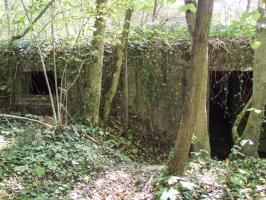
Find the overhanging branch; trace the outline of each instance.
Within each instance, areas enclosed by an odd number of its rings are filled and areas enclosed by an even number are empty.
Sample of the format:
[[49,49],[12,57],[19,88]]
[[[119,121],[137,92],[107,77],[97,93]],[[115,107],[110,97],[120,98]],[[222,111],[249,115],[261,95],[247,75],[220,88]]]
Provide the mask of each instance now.
[[44,14],[52,4],[55,0],[51,0],[44,8],[39,14],[30,24],[23,32],[23,33],[13,36],[11,38],[9,42],[8,46],[10,46],[14,43],[13,42],[22,38],[29,32],[36,23]]

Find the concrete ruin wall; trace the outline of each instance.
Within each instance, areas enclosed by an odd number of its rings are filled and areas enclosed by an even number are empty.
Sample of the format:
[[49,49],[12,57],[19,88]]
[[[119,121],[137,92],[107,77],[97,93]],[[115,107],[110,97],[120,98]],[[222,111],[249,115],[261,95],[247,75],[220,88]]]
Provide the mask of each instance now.
[[[176,130],[180,120],[184,96],[186,92],[185,86],[189,79],[190,45],[188,41],[178,40],[172,44],[162,41],[158,41],[144,44],[135,42],[130,44],[128,52],[129,90],[130,98],[130,117],[134,124],[135,128],[144,134],[149,135],[156,135],[160,139],[167,141],[172,140],[176,134]],[[0,98],[0,103],[10,106],[12,110],[16,110],[25,112],[38,111],[37,114],[44,114],[49,111],[49,101],[47,96],[30,96],[25,94],[25,85],[28,78],[24,76],[26,72],[41,70],[41,66],[40,59],[37,52],[32,50],[24,50],[30,47],[26,45],[20,48],[13,49],[12,53],[3,50],[0,57],[5,58],[5,62],[1,62],[1,66],[7,70],[7,75],[1,77],[1,81],[9,82],[10,86],[10,98]],[[209,46],[210,70],[217,71],[230,71],[235,70],[239,71],[252,70],[253,55],[253,51],[249,46],[249,41],[245,40],[237,41],[221,39],[211,40]],[[89,47],[85,46],[69,50],[69,46],[61,48],[57,47],[57,65],[59,69],[59,77],[63,72],[65,62],[64,57],[72,53],[76,59],[72,59],[67,68],[67,72],[71,81],[77,75],[79,66],[81,61],[89,52]],[[89,66],[89,58],[84,65],[81,77],[69,92],[70,102],[74,114],[82,112],[82,99],[80,95],[84,93],[84,88],[86,88],[86,70]],[[111,79],[114,59],[114,51],[112,46],[106,45],[105,62],[103,77],[103,94],[109,84]],[[45,61],[49,70],[52,70],[52,51],[50,47],[45,47]],[[121,112],[121,108],[120,93],[118,93],[114,104],[113,115],[118,117]],[[78,52],[83,52],[81,57]]]

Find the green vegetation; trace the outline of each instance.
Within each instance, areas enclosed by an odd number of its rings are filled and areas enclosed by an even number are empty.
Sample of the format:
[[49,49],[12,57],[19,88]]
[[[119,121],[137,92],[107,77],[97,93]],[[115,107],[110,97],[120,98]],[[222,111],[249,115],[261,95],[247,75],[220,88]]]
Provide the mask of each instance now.
[[[184,39],[188,40],[189,36],[187,27],[183,26],[179,27],[170,27],[160,26],[150,27],[146,26],[148,27],[134,27],[130,36],[130,41],[133,42],[146,42],[146,43],[158,40],[174,41],[180,39]],[[256,30],[254,25],[252,25],[236,21],[231,24],[232,25],[217,24],[213,24],[211,27],[210,34],[210,38],[212,39],[223,38],[234,39],[247,38],[251,38],[255,36],[255,34]]]
[[7,140],[6,145],[2,147],[0,142],[0,199],[41,199],[39,200],[65,198],[77,182],[87,182],[99,173],[104,168],[113,166],[108,157],[118,157],[117,160],[128,160],[114,151],[110,151],[107,145],[101,144],[101,140],[108,135],[107,133],[98,128],[75,125],[63,128],[65,130],[56,131],[52,129],[45,129],[34,124],[30,123],[21,124],[17,123],[6,123],[1,125],[0,130],[0,136]]
[[50,0],[5,0],[0,2],[0,200],[63,200],[90,199],[94,200],[111,199],[119,200],[126,199],[150,200],[229,199],[266,200],[266,160],[257,156],[266,157],[265,103],[266,73],[266,0],[252,1],[196,0]]
[[255,199],[262,200],[266,198],[265,190],[266,180],[266,160],[257,158],[248,158],[241,160],[232,160],[218,161],[210,159],[205,159],[200,156],[189,160],[187,164],[187,169],[182,177],[178,176],[161,176],[159,181],[160,183],[157,188],[157,198],[163,200],[167,199],[167,197],[171,199],[175,197],[179,197],[183,199]]

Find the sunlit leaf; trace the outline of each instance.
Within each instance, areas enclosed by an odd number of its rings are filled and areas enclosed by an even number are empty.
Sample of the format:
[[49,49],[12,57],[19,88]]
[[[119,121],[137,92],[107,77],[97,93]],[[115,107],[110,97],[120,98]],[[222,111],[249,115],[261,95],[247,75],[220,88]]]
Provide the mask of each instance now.
[[262,112],[262,110],[253,108],[250,108],[246,110],[250,112],[255,112],[257,114],[261,114]]
[[179,195],[179,192],[176,190],[172,188],[171,187],[169,191],[165,190],[162,195],[161,194],[160,200],[176,200],[178,195]]
[[251,43],[251,47],[252,49],[256,49],[260,47],[261,43],[260,41],[255,41]]
[[195,3],[191,3],[189,4],[180,6],[179,9],[180,12],[183,12],[190,11],[194,13],[195,13],[197,9],[195,5],[193,4]]
[[241,140],[240,144],[241,146],[245,146],[246,144],[251,145],[255,144],[250,140]]
[[256,20],[256,21],[260,19],[261,15],[258,11],[255,11],[251,13],[251,15],[252,19]]

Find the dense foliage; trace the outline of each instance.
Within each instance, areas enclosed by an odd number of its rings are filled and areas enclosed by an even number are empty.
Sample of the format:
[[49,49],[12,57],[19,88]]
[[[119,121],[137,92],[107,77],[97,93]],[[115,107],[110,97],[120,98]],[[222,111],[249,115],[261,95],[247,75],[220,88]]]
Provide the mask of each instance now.
[[104,168],[112,167],[113,164],[108,157],[117,157],[121,160],[127,160],[125,156],[120,156],[120,154],[109,149],[108,146],[100,145],[100,138],[106,137],[106,133],[98,128],[91,128],[84,126],[70,126],[59,132],[50,129],[46,129],[30,123],[20,124],[12,124],[1,125],[0,132],[1,138],[8,139],[9,143],[5,142],[6,144],[0,142],[0,199],[38,199],[42,200],[47,199],[65,199],[69,191],[73,187],[76,182],[86,182],[96,175]]

